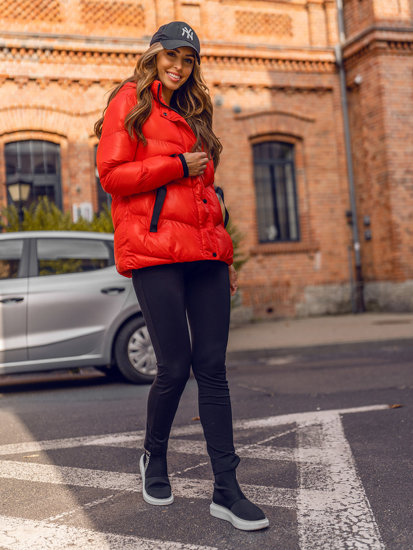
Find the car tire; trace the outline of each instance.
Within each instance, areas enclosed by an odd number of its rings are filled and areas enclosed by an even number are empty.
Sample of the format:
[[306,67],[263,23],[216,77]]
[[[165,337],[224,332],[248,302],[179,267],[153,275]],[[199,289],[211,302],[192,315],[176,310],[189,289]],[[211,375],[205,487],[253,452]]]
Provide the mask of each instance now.
[[145,323],[142,317],[135,317],[122,326],[116,338],[114,348],[114,356],[117,369],[127,381],[137,384],[151,383],[154,379],[156,374],[156,359],[147,328]]

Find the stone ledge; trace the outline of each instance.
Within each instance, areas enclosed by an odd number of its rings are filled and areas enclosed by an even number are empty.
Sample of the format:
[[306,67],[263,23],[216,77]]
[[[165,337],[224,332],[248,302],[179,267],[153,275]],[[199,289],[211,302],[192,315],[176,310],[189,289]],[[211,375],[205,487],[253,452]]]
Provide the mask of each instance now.
[[306,253],[314,253],[320,250],[320,245],[317,243],[295,242],[287,242],[283,243],[271,243],[259,244],[255,246],[250,249],[250,255],[271,254],[283,254]]

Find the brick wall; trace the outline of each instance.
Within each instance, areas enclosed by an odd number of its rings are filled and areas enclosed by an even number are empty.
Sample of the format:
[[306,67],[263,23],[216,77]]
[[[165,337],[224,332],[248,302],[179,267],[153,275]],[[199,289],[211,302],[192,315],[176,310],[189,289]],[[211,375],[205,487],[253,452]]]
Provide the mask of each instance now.
[[384,25],[396,28],[401,27],[411,23],[413,16],[413,9],[411,0],[343,0],[343,7],[345,19],[345,25],[346,35],[348,39],[353,37],[374,25]]
[[[20,139],[46,139],[61,146],[63,204],[65,211],[84,201],[97,205],[94,169],[94,124],[106,102],[105,92],[132,73],[138,54],[145,50],[156,27],[170,20],[183,19],[196,28],[202,41],[202,64],[215,106],[214,125],[225,147],[216,182],[223,186],[233,221],[244,235],[242,251],[250,257],[240,274],[243,302],[258,316],[277,316],[350,310],[348,248],[352,236],[344,215],[349,205],[339,84],[332,46],[337,42],[335,0],[200,0],[124,0],[120,1],[86,0],[0,0],[0,204],[6,204],[3,144]],[[399,281],[412,278],[411,233],[412,178],[410,169],[412,124],[403,124],[412,117],[405,74],[411,74],[410,34],[377,38],[373,32],[351,43],[346,50],[360,229],[363,215],[370,215],[373,240],[362,242],[363,267],[368,281]],[[258,244],[252,157],[252,144],[270,138],[294,144],[300,242]],[[345,0],[346,33],[352,37],[381,18],[401,28],[411,19],[410,5],[403,0],[382,5],[379,0]],[[357,73],[364,77],[361,86],[352,85]]]
[[[359,227],[363,237],[365,229],[362,218],[367,215],[371,220],[371,240],[362,239],[362,257],[364,274],[367,282],[380,281],[405,281],[412,279],[413,273],[411,236],[413,232],[413,179],[409,159],[412,154],[412,134],[413,112],[411,104],[411,87],[407,75],[412,74],[413,66],[411,53],[413,48],[413,35],[408,29],[411,19],[411,12],[406,2],[381,4],[373,2],[376,18],[380,15],[381,21],[358,41],[349,44],[345,50],[354,160],[359,213]],[[393,32],[382,28],[382,21],[394,17],[394,27],[407,30]]]
[[369,0],[343,0],[343,6],[345,21],[345,27],[346,37],[350,38],[364,30],[374,23],[374,4]]
[[[299,87],[301,76],[290,77],[289,91],[275,87],[255,92],[260,98],[260,108],[256,110],[256,102],[251,100],[255,91],[239,87],[235,89],[218,87],[223,99],[223,106],[216,110],[216,127],[223,139],[225,151],[217,176],[218,182],[224,187],[232,215],[244,236],[243,246],[250,259],[241,272],[241,280],[245,304],[254,305],[254,310],[261,315],[268,313],[293,314],[301,293],[307,284],[348,283],[347,246],[350,236],[345,221],[345,211],[348,205],[342,143],[342,122],[339,107],[339,92],[334,74],[325,74],[318,89]],[[247,207],[256,203],[253,180],[251,142],[260,137],[268,137],[294,143],[296,151],[296,170],[301,239],[296,243],[258,244],[256,209]],[[235,114],[225,105],[241,107],[241,114]]]

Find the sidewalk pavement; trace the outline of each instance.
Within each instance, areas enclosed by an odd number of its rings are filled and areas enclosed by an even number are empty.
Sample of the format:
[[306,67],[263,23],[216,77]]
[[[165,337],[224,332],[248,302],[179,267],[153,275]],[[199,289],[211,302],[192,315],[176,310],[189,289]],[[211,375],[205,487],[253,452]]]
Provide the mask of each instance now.
[[229,339],[228,352],[238,352],[254,350],[261,350],[306,347],[370,341],[387,341],[403,339],[413,339],[413,313],[364,313],[335,316],[316,317],[300,319],[290,319],[254,322],[244,325],[231,328]]

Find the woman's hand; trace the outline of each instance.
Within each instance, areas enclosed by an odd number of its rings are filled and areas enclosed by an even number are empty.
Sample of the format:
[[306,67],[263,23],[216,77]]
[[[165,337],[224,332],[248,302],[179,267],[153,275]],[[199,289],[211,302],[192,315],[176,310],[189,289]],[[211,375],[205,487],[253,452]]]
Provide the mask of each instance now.
[[205,170],[209,160],[207,154],[204,152],[188,152],[183,154],[188,168],[188,176],[198,176],[203,174]]
[[229,276],[230,286],[231,296],[234,296],[238,288],[238,278],[237,273],[233,265],[229,266]]

